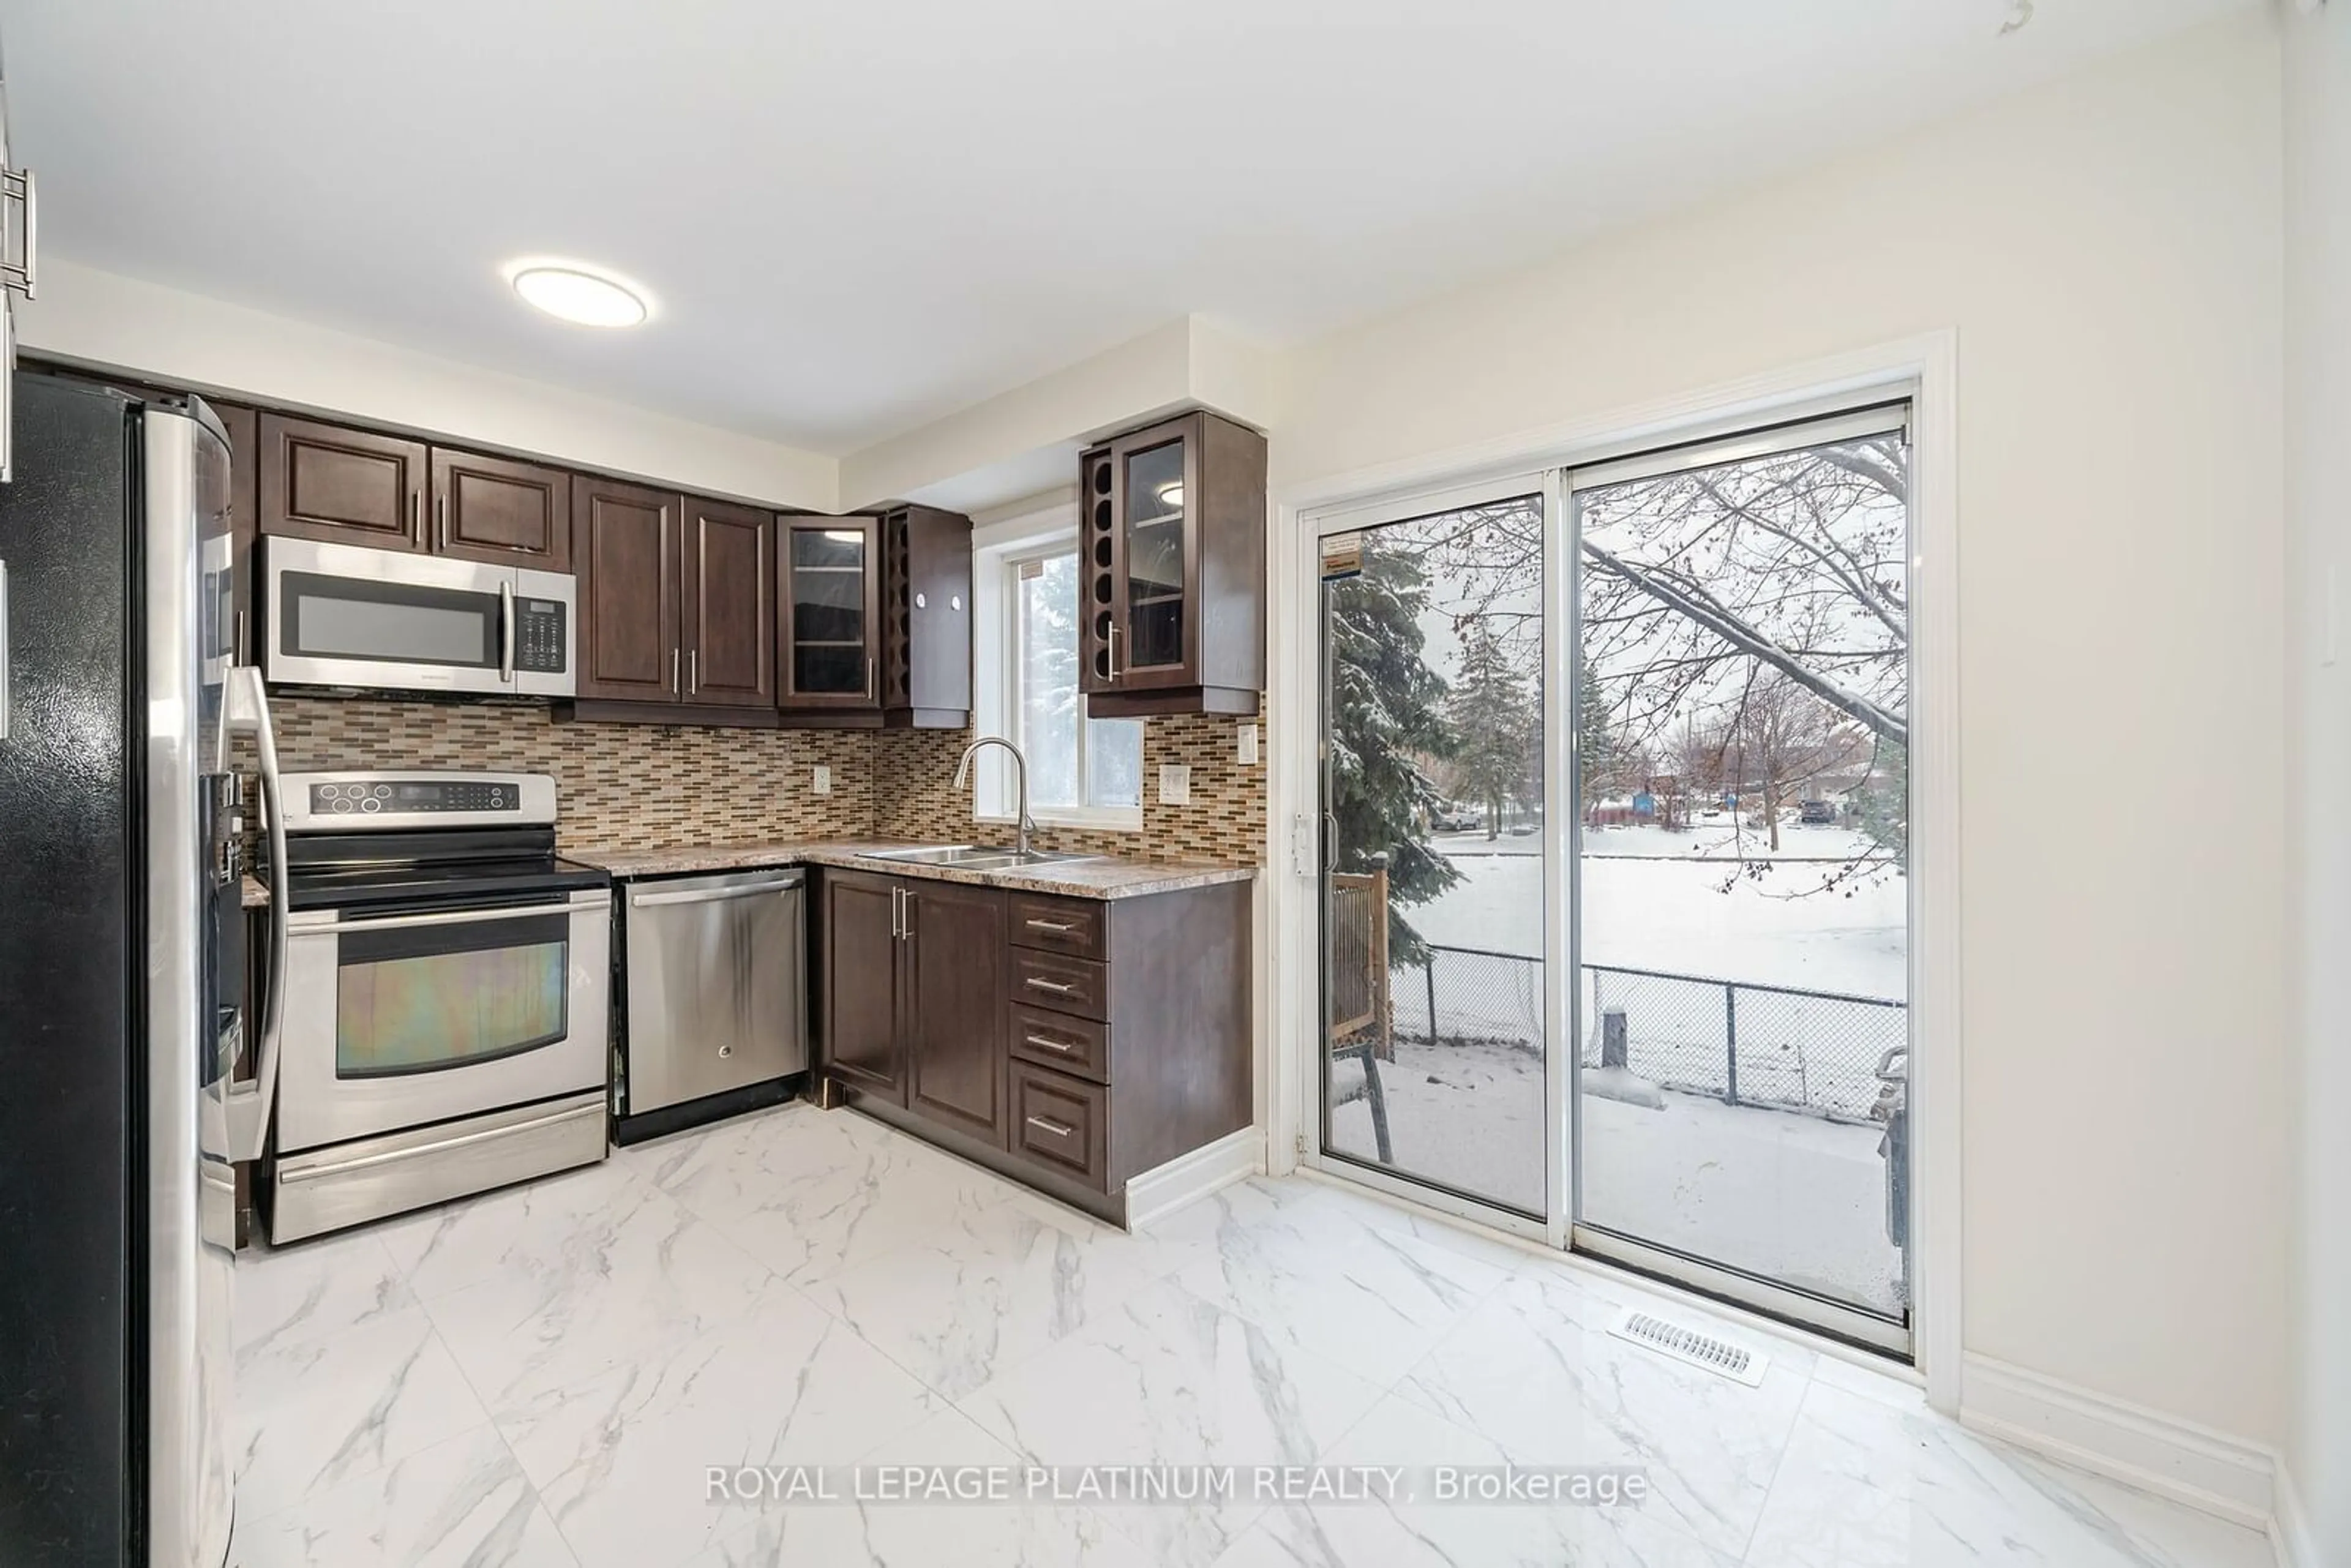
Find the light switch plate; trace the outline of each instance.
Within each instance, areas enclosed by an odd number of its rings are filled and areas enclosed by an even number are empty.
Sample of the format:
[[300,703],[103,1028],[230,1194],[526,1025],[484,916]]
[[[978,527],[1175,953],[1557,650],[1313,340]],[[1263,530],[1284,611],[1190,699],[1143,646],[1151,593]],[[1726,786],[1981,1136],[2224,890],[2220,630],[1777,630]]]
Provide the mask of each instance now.
[[1159,769],[1159,800],[1162,804],[1178,806],[1189,804],[1189,769],[1186,764],[1162,764]]
[[832,789],[831,768],[827,765],[816,765],[813,769],[811,789],[813,794],[819,796],[830,796]]
[[1244,765],[1255,765],[1259,759],[1259,730],[1255,721],[1244,721],[1238,727],[1238,760]]

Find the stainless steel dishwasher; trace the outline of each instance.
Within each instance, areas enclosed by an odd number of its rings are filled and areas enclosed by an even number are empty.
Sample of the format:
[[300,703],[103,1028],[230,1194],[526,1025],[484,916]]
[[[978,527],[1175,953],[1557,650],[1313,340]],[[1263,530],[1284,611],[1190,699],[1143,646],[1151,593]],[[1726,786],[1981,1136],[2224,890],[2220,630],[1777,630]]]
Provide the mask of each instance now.
[[615,1081],[615,1140],[626,1144],[789,1098],[810,1061],[806,993],[805,872],[791,868],[627,883],[622,901],[624,1019]]

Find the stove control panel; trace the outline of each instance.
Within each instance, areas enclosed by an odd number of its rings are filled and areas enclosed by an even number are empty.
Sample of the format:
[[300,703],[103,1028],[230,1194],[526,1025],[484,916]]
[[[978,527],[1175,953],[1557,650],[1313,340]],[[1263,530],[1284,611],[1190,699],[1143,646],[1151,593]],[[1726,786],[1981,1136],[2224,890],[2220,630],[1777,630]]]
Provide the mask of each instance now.
[[401,780],[392,782],[343,784],[323,783],[310,786],[310,810],[317,813],[444,812],[520,811],[520,789],[516,786],[490,783]]
[[350,831],[355,829],[551,824],[555,820],[554,782],[549,776],[455,772],[383,772],[290,774],[283,780],[288,831]]

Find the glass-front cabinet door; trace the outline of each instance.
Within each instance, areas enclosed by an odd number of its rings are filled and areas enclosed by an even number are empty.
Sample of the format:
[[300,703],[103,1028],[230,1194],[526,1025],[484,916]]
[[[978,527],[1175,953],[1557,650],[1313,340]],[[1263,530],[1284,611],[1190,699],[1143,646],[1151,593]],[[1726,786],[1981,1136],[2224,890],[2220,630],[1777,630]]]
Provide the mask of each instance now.
[[1199,683],[1198,417],[1194,414],[1123,436],[1081,459],[1084,515],[1081,543],[1087,563],[1083,689],[1099,694],[1190,685]]
[[877,707],[881,646],[880,583],[881,553],[877,519],[866,517],[786,517],[782,566],[783,706],[789,707]]
[[1190,663],[1188,508],[1189,443],[1182,435],[1121,453],[1123,507],[1122,593],[1123,632],[1118,640],[1117,674],[1128,685],[1155,685],[1155,677],[1179,677]]

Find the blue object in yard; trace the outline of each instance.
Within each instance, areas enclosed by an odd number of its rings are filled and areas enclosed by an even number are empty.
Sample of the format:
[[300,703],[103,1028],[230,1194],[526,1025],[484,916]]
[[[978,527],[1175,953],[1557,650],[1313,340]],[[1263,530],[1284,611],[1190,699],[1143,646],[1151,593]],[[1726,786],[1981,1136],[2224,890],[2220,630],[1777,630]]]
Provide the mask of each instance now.
[[1633,799],[1633,809],[1635,816],[1649,817],[1655,815],[1656,804],[1654,796],[1646,790],[1635,795]]

